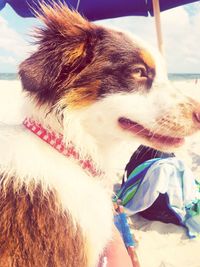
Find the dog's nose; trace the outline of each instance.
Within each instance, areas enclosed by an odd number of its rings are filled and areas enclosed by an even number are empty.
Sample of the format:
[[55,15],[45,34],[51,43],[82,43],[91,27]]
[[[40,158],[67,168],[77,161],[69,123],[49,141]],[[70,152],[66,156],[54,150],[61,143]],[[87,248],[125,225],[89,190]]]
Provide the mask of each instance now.
[[193,117],[196,124],[198,124],[199,128],[200,126],[200,108],[199,111],[197,111],[193,112]]

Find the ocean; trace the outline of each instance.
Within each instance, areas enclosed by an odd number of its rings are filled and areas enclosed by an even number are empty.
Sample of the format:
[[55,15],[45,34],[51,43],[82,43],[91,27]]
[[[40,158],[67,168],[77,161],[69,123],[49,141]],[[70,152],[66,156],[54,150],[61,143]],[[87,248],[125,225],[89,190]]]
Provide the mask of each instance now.
[[[193,80],[194,80],[194,81],[199,79],[200,81],[200,73],[188,73],[190,74],[186,73],[169,73],[168,76],[170,80],[175,81],[183,81],[188,80],[186,81]],[[0,73],[0,80],[14,80],[18,79],[17,73]]]
[[14,80],[18,79],[17,73],[0,73],[0,80]]
[[178,81],[193,80],[200,80],[200,73],[196,74],[198,73],[169,73],[168,76],[170,80],[174,81]]

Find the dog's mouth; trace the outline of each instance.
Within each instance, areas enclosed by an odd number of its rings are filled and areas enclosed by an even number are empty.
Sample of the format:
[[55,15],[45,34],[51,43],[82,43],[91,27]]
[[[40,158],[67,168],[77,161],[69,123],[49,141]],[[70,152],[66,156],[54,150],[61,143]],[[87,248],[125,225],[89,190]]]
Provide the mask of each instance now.
[[119,126],[123,129],[128,131],[136,135],[145,139],[149,142],[151,143],[155,143],[160,147],[165,146],[178,147],[184,144],[184,138],[175,137],[164,135],[158,134],[151,131],[139,124],[131,120],[124,117],[122,117],[118,119]]

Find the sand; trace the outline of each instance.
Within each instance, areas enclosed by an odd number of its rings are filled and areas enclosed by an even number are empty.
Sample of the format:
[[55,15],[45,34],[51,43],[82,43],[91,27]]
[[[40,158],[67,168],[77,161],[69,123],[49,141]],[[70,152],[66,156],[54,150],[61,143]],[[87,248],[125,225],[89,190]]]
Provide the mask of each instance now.
[[200,255],[199,251],[200,247],[200,239],[188,239],[185,233],[185,229],[180,226],[158,222],[150,222],[136,215],[132,220],[132,232],[137,240],[137,244],[136,249],[141,267],[200,267]]
[[[166,224],[159,222],[150,222],[137,215],[131,218],[132,224],[132,231],[137,241],[137,251],[141,267],[200,267],[200,239],[195,239],[191,240],[186,236],[184,228],[171,224]],[[22,111],[22,106],[24,99],[21,92],[19,81],[0,81],[0,123],[18,124],[23,120]],[[175,155],[185,161],[188,166],[193,170],[195,177],[200,177],[200,132],[196,136],[189,138],[184,148]],[[189,95],[195,99],[200,101],[200,84],[195,85],[194,82],[176,82],[175,86],[181,89],[184,93]]]

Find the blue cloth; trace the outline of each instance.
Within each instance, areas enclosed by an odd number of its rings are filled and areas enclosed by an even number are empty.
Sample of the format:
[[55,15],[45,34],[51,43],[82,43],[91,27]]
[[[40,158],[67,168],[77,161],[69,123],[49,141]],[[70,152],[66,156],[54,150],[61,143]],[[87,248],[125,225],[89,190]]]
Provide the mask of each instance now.
[[[125,198],[126,200],[124,203],[128,215],[132,215],[147,210],[158,200],[160,195],[166,195],[166,206],[169,213],[173,210],[173,213],[178,219],[179,224],[184,225],[187,229],[189,237],[195,237],[200,234],[200,201],[199,184],[195,182],[194,176],[190,169],[180,160],[174,157],[173,158],[159,159],[154,159],[153,164],[151,160],[147,161],[136,168],[143,169],[143,172],[139,173],[135,172],[135,176],[130,174],[126,182],[123,184],[121,189],[117,195],[117,198],[122,199],[122,204]],[[152,217],[158,218],[162,221],[162,210],[154,210]],[[133,194],[128,200],[124,190],[128,186],[130,192],[133,187]],[[147,169],[146,173],[142,167],[148,168]]]

